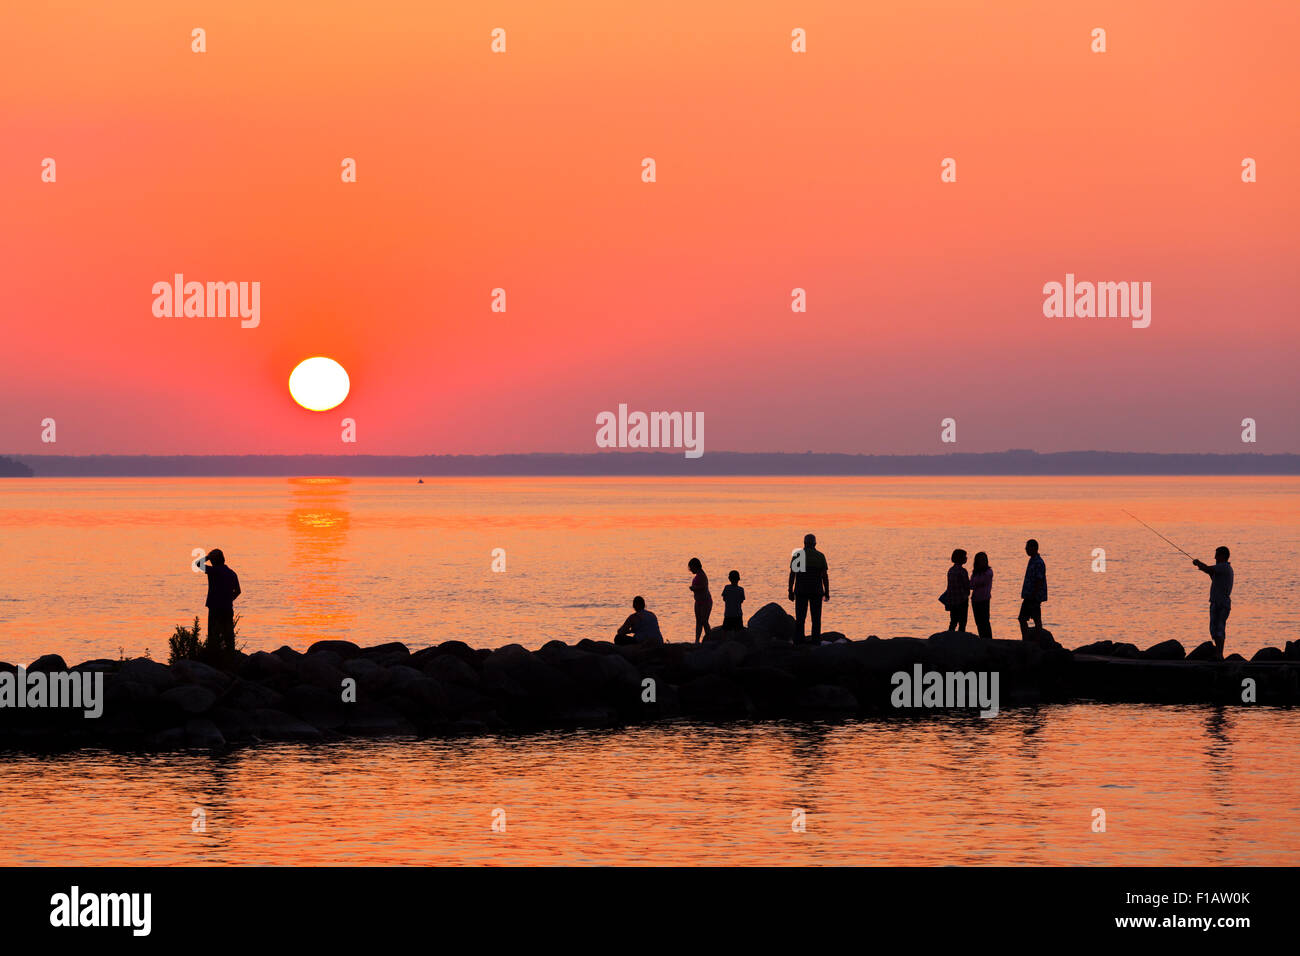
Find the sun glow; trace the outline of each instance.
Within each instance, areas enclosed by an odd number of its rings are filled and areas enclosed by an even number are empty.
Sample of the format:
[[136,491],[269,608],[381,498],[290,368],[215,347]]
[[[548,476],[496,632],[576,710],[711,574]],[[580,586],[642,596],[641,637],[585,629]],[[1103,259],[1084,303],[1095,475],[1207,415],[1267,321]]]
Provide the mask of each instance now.
[[334,408],[343,402],[349,393],[350,381],[346,371],[337,361],[323,356],[316,356],[304,360],[295,367],[289,378],[289,390],[294,400],[304,408],[315,411],[322,411]]

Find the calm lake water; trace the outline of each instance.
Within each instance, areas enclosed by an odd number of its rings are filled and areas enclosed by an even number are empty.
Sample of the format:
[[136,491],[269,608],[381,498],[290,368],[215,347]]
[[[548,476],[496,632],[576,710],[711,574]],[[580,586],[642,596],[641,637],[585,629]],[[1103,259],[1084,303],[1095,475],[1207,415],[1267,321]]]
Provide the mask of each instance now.
[[[992,720],[961,717],[818,724],[667,725],[629,729],[438,741],[393,740],[247,747],[218,757],[207,754],[0,756],[0,862],[7,864],[898,864],[1056,864],[1199,865],[1295,864],[1300,853],[1300,799],[1296,775],[1300,712],[1246,708],[1065,705],[1005,712]],[[1106,833],[1092,831],[1097,809],[1105,811]],[[796,809],[805,812],[805,832],[791,830]],[[204,812],[205,832],[193,832],[196,807]],[[505,832],[492,832],[496,810],[504,811]]]
[[[1208,578],[1120,509],[1129,509],[1204,561],[1220,543],[1231,546],[1236,577],[1228,649],[1245,653],[1295,637],[1295,599],[1300,583],[1300,478],[717,478],[700,480],[504,478],[435,480],[391,479],[12,479],[0,480],[0,659],[22,664],[53,650],[69,660],[165,653],[172,628],[203,612],[205,578],[190,569],[192,549],[221,547],[242,580],[240,637],[250,651],[343,636],[363,644],[402,639],[414,648],[456,637],[479,647],[608,636],[624,620],[633,595],[644,594],[670,641],[693,637],[687,559],[699,555],[710,577],[720,624],[720,590],[732,568],[741,572],[748,616],[768,601],[784,601],[789,554],[813,530],[830,562],[832,594],[824,624],[853,638],[926,635],[948,624],[938,598],[954,547],[987,551],[995,573],[992,613],[995,636],[1015,636],[1026,538],[1039,538],[1050,576],[1045,622],[1068,647],[1106,638],[1148,644],[1173,636],[1189,649],[1207,637]],[[492,571],[492,554],[505,552],[505,572]],[[1105,550],[1105,572],[1092,571],[1097,548]]]
[[[1199,557],[1229,544],[1237,577],[1228,648],[1246,653],[1297,636],[1292,612],[1300,579],[1300,481],[1274,478],[522,479],[468,480],[342,479],[88,479],[0,481],[0,658],[23,664],[50,650],[74,660],[145,652],[164,658],[168,633],[203,609],[204,579],[189,569],[192,548],[223,547],[243,583],[241,636],[251,650],[342,636],[363,643],[402,639],[413,648],[456,637],[481,646],[607,636],[624,617],[632,594],[645,594],[670,640],[690,639],[689,556],[701,556],[717,594],[731,567],[742,572],[750,612],[783,597],[788,554],[813,529],[830,561],[832,593],[825,624],[855,637],[929,634],[947,623],[937,600],[953,547],[988,551],[994,570],[994,634],[1013,637],[1025,537],[1039,538],[1050,575],[1046,622],[1068,647],[1107,637],[1145,645],[1173,636],[1192,648],[1206,633],[1208,578],[1120,511],[1127,507]],[[837,723],[688,724],[440,741],[348,741],[316,746],[265,743],[224,753],[0,755],[0,864],[429,863],[1295,864],[1300,853],[1300,711],[1262,708],[1065,705],[1006,711],[992,721],[960,716]],[[506,571],[491,570],[494,548],[505,549]],[[1092,831],[1095,809],[1106,811],[1106,833]],[[791,831],[793,811],[805,811],[806,832]],[[196,807],[207,815],[204,833],[191,830]],[[1095,548],[1105,549],[1105,572],[1093,570]],[[505,833],[491,830],[496,809],[504,811]]]

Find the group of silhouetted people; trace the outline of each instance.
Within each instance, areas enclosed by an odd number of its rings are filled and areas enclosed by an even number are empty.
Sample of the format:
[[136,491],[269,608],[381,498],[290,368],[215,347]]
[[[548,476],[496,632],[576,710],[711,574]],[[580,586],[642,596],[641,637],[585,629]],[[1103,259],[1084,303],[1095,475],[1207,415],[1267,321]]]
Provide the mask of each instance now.
[[[955,549],[947,575],[947,586],[939,599],[949,611],[949,632],[966,632],[969,611],[973,616],[979,638],[992,639],[990,619],[993,573],[986,552],[976,552],[970,573],[966,571],[967,551]],[[820,642],[822,605],[830,599],[828,565],[825,555],[816,548],[816,535],[806,534],[803,547],[792,553],[788,583],[788,599],[794,602],[800,641]],[[208,635],[214,647],[226,649],[234,658],[234,601],[242,593],[237,574],[227,565],[222,550],[214,549],[206,555],[202,565],[207,578]],[[1226,643],[1226,622],[1230,612],[1234,575],[1227,546],[1217,547],[1213,566],[1193,558],[1193,565],[1210,576],[1210,633],[1221,660]],[[1028,559],[1021,589],[1021,603],[1018,618],[1023,640],[1034,640],[1042,629],[1042,605],[1047,599],[1046,567],[1036,539],[1029,539],[1024,546]],[[662,645],[664,641],[656,615],[647,609],[644,597],[638,595],[633,600],[633,611],[615,634],[615,644]],[[693,576],[688,588],[693,596],[696,644],[713,634],[709,621],[713,606],[707,575],[699,558],[691,558],[687,565]],[[743,606],[745,595],[738,570],[730,570],[722,595],[724,606],[722,632],[743,631]],[[805,635],[805,623],[811,617],[811,638]]]
[[[976,552],[969,574],[965,567],[968,557],[964,549],[953,550],[946,587],[939,599],[949,613],[949,632],[966,632],[969,616],[973,616],[979,638],[992,639],[991,614],[993,574],[986,551]],[[830,599],[827,558],[816,547],[816,536],[807,534],[802,548],[792,554],[788,584],[788,599],[794,602],[799,640],[820,643],[822,604]],[[1018,618],[1022,640],[1033,641],[1043,629],[1042,606],[1048,599],[1046,566],[1036,539],[1029,539],[1024,546],[1028,558],[1021,588]],[[1233,575],[1227,547],[1216,549],[1214,566],[1194,559],[1195,566],[1211,576],[1210,607],[1210,632],[1221,659],[1226,641],[1226,621],[1229,614]],[[693,576],[689,586],[694,601],[695,643],[710,637],[714,630],[709,621],[713,606],[707,575],[699,558],[691,558],[687,565]],[[617,632],[616,643],[663,643],[656,616],[645,609],[645,599],[638,595],[633,602],[634,611]],[[723,631],[743,630],[742,607],[746,594],[739,584],[740,574],[733,569],[721,594],[724,602]],[[805,634],[807,618],[811,618],[811,637]]]
[[[687,568],[694,574],[689,588],[693,596],[695,621],[695,643],[708,638],[714,629],[710,626],[709,619],[713,606],[713,599],[709,590],[708,579],[699,558],[691,558]],[[743,603],[745,599],[744,588],[739,585],[740,575],[738,571],[732,570],[728,575],[729,582],[722,590],[724,611],[721,629],[725,631],[743,631]]]
[[[951,557],[952,564],[947,573],[947,587],[938,600],[949,610],[949,632],[966,632],[969,611],[974,617],[978,635],[982,638],[993,639],[990,618],[993,572],[985,552],[976,552],[969,576],[966,570],[967,552],[963,549],[955,549]],[[1047,599],[1046,567],[1036,539],[1029,539],[1024,548],[1029,557],[1021,591],[1022,602],[1018,618],[1023,639],[1031,640],[1036,636],[1031,631],[1042,628],[1042,605]]]

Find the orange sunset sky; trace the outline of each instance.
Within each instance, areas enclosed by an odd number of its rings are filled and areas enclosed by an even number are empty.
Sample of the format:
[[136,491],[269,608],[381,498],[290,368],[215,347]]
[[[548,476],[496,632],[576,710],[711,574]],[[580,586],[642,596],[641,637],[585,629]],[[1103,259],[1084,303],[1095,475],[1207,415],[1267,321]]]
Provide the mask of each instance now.
[[[4,333],[0,356],[0,453],[469,453],[595,450],[595,414],[618,407],[704,412],[706,450],[891,452],[994,451],[1002,448],[1300,452],[1296,371],[1300,244],[1300,3],[1263,1],[713,2],[395,3],[131,0],[69,3],[5,4],[0,16],[0,245]],[[1082,280],[1151,281],[1153,322],[1043,317],[1043,285],[1070,272]],[[261,325],[244,330],[236,318],[155,318],[151,287],[180,271],[187,279],[261,282]],[[337,358],[352,375],[352,396],[333,412],[309,413],[291,402],[285,381],[296,362],[317,353]],[[940,444],[940,419],[957,418],[958,444]],[[1242,418],[1257,419],[1259,444],[1241,444]],[[357,420],[357,445],[340,443],[341,418]],[[790,312],[792,288],[807,289],[808,314]],[[57,445],[40,442],[44,417],[58,421]],[[342,158],[357,159],[357,183],[340,182]],[[1241,182],[1242,158],[1258,161],[1258,183]],[[1092,28],[1107,30],[1107,53],[1090,52]],[[957,160],[957,183],[940,182],[942,158]],[[207,30],[207,53],[191,53],[192,28]],[[807,30],[807,54],[790,51],[793,28]],[[490,51],[492,28],[506,29],[507,53]],[[656,159],[657,183],[641,182],[642,158]],[[56,159],[57,182],[41,182],[43,158]],[[507,291],[507,312],[489,310],[495,287]]]

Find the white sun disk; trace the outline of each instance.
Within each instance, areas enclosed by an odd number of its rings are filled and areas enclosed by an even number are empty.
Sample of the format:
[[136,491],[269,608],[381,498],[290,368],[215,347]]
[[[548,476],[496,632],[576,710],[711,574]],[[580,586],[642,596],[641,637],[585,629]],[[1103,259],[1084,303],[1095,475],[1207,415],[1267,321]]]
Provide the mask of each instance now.
[[315,411],[322,411],[334,408],[344,401],[350,391],[350,381],[346,371],[337,361],[323,356],[315,356],[300,362],[294,369],[289,378],[289,390],[294,400],[304,408]]

